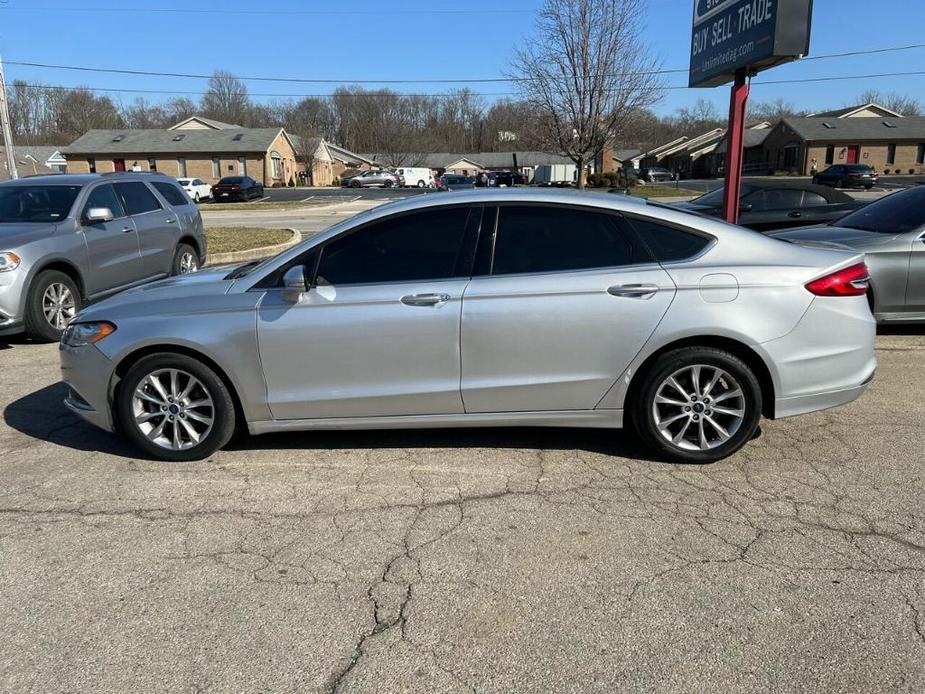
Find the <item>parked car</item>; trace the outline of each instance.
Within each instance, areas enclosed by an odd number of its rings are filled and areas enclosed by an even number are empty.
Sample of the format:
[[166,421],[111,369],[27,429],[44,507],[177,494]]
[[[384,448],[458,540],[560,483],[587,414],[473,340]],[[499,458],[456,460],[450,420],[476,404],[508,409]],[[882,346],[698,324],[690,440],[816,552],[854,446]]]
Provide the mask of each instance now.
[[378,170],[374,171],[366,171],[343,181],[341,185],[353,188],[380,187],[388,188],[401,186],[401,180],[398,175],[392,172],[384,170]]
[[[739,209],[739,224],[760,231],[767,231],[833,221],[867,204],[833,188],[796,181],[750,180],[742,182]],[[724,186],[690,201],[674,204],[680,208],[715,217],[723,217]]]
[[492,171],[488,172],[488,187],[512,187],[519,182],[519,174],[511,171],[503,170],[501,171]]
[[264,197],[264,186],[249,176],[231,176],[223,178],[212,187],[213,200],[216,202],[236,201],[246,201],[251,199]]
[[440,178],[439,188],[443,190],[468,190],[475,188],[475,178],[470,176],[465,176],[458,174],[453,174],[445,173]]
[[212,186],[198,178],[178,178],[177,181],[180,187],[184,189],[191,199],[198,203],[201,200],[212,198]]
[[65,332],[60,352],[69,408],[97,426],[119,431],[147,454],[167,460],[201,459],[227,443],[238,422],[253,434],[286,430],[532,425],[617,428],[631,424],[651,449],[668,460],[704,463],[730,455],[754,437],[761,416],[784,417],[831,407],[858,398],[873,376],[875,323],[865,300],[867,272],[861,252],[787,244],[723,222],[624,197],[510,189],[461,192],[452,196],[415,196],[348,219],[267,261],[211,270],[123,294],[83,310]]
[[925,187],[919,186],[889,194],[828,225],[809,227],[773,234],[775,238],[801,243],[834,243],[864,253],[870,272],[869,303],[878,322],[925,322]]
[[117,291],[158,278],[193,272],[203,263],[206,249],[201,216],[196,206],[171,177],[155,174],[120,173],[104,175],[53,175],[24,178],[0,183],[0,336],[24,331],[36,340],[58,340],[66,325],[84,305]]
[[674,180],[674,174],[662,167],[655,166],[655,167],[644,168],[640,170],[640,178],[644,181],[650,183],[654,183]]
[[406,187],[428,188],[432,188],[436,187],[432,171],[428,168],[401,167],[396,169],[395,173],[402,179],[402,185]]
[[871,166],[860,164],[836,164],[813,176],[812,183],[842,188],[859,188],[870,189],[879,182],[879,175]]

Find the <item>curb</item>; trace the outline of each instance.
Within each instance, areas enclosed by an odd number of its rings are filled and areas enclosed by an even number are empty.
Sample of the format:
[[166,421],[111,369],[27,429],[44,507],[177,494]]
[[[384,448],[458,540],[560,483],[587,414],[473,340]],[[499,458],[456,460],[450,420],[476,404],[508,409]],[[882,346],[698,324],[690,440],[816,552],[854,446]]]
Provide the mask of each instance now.
[[217,265],[261,259],[274,255],[286,250],[302,241],[302,234],[297,229],[287,228],[284,230],[291,233],[292,237],[287,241],[280,244],[239,251],[235,251],[223,253],[207,254],[205,265]]

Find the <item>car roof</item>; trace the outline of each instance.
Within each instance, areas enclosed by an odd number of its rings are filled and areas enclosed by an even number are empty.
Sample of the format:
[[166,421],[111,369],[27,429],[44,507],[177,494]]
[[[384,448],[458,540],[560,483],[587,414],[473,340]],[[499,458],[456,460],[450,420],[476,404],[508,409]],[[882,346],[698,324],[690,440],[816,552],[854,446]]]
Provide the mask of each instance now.
[[114,179],[139,180],[149,180],[153,177],[168,180],[173,180],[174,178],[159,172],[130,172],[126,171],[101,174],[47,174],[23,177],[13,180],[3,181],[0,185],[85,185],[102,180]]

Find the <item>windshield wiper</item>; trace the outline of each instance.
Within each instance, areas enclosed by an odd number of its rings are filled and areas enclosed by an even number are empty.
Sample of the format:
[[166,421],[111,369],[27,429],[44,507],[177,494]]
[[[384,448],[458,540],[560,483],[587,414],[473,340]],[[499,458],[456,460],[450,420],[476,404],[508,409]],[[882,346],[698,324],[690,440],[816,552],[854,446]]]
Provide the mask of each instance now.
[[247,274],[247,271],[260,263],[261,261],[254,260],[256,261],[251,261],[239,266],[230,272],[224,279],[229,280],[239,278]]

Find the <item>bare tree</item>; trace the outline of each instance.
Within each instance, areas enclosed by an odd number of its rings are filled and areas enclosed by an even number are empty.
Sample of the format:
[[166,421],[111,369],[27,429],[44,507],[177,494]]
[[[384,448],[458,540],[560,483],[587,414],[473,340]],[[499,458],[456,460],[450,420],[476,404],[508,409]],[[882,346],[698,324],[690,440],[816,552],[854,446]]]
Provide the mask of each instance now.
[[786,101],[783,97],[779,97],[772,101],[759,101],[753,102],[748,105],[748,114],[750,119],[775,123],[783,118],[791,116],[804,116],[808,112],[797,108],[790,102]]
[[887,108],[904,116],[912,116],[921,115],[923,111],[922,103],[912,97],[891,92],[887,93],[883,93],[875,89],[869,89],[858,96],[858,103],[877,103]]
[[654,103],[660,98],[661,81],[654,72],[659,66],[648,57],[653,53],[640,44],[645,6],[642,0],[545,0],[537,18],[536,36],[518,51],[512,65],[512,76],[518,79],[517,86],[523,98],[534,106],[539,116],[539,135],[548,149],[563,153],[574,161],[578,169],[578,186],[584,188],[584,167],[603,150],[606,143],[621,135],[631,114]]
[[209,79],[206,93],[202,96],[201,107],[203,114],[208,117],[244,126],[248,125],[251,118],[251,106],[246,85],[230,72],[223,70],[216,70]]

